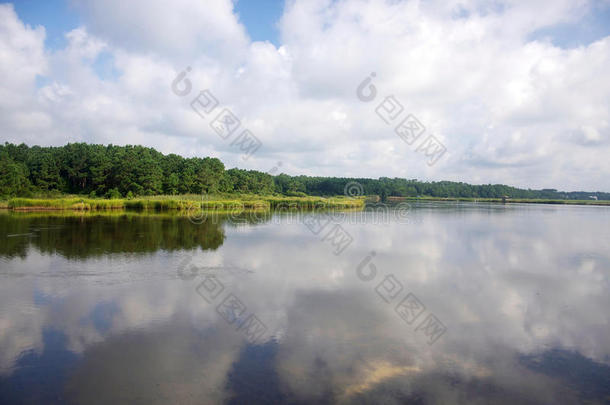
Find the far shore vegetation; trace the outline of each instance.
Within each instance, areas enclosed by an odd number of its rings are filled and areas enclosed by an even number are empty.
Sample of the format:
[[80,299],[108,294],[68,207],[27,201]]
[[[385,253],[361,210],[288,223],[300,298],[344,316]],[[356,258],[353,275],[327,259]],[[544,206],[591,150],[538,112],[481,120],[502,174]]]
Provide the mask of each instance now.
[[197,157],[186,158],[173,154],[164,155],[154,149],[141,146],[96,145],[81,143],[68,144],[60,147],[47,147],[7,144],[0,146],[0,208],[18,210],[69,210],[100,211],[133,209],[161,211],[165,210],[222,209],[269,210],[283,207],[348,209],[361,208],[367,202],[392,202],[420,200],[601,205],[610,205],[610,193],[581,191],[565,192],[553,189],[531,190],[496,184],[471,185],[466,183],[446,181],[427,182],[410,179],[382,177],[378,179],[362,178],[294,176],[279,172],[282,166],[278,165],[267,172],[234,168],[227,170],[219,158]]

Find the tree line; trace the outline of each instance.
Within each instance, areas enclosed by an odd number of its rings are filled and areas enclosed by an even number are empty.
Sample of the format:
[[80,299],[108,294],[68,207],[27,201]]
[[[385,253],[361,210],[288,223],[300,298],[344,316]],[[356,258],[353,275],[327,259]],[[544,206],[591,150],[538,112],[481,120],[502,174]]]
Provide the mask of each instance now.
[[383,199],[393,196],[413,196],[491,198],[500,198],[506,195],[513,198],[574,199],[589,199],[592,195],[601,200],[610,200],[610,193],[598,192],[563,192],[552,189],[534,190],[517,188],[501,184],[473,185],[461,182],[442,181],[426,182],[410,179],[382,177],[378,179],[329,177],[293,176],[285,174],[273,175],[259,171],[234,168],[227,170],[219,159],[208,157],[185,158],[175,154],[164,155],[152,148],[129,145],[125,146],[73,143],[58,147],[48,147],[6,144],[0,146],[0,196],[30,196],[48,193],[67,193],[112,198],[146,195],[218,193],[281,194],[291,196],[303,196],[307,195],[326,196],[349,194],[379,195]]

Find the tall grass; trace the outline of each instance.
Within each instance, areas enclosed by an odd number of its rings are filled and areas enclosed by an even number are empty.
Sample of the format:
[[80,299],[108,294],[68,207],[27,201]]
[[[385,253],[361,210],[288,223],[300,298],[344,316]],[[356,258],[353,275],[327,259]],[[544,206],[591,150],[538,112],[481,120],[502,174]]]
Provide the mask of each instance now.
[[99,210],[120,209],[124,208],[124,200],[117,199],[113,200],[96,199],[74,198],[40,199],[18,198],[13,198],[8,201],[8,208],[19,210],[55,209],[91,210]]
[[182,211],[189,210],[236,211],[243,210],[269,210],[278,208],[303,209],[330,208],[358,208],[364,206],[364,199],[356,199],[341,197],[333,198],[311,197],[289,197],[267,196],[236,195],[229,199],[224,196],[206,196],[189,195],[185,196],[161,196],[130,199],[98,199],[70,197],[46,199],[14,198],[8,201],[7,207],[16,210],[69,210],[98,211],[119,209],[138,210],[153,210],[157,211],[176,210]]
[[[365,197],[351,198],[343,196],[326,198],[311,196],[305,197],[265,196],[246,194],[218,194],[205,196],[197,195],[164,195],[144,197],[140,197],[133,199],[114,199],[86,198],[75,196],[65,196],[61,198],[13,198],[7,201],[0,201],[0,208],[24,211],[43,210],[63,210],[96,211],[122,210],[175,211],[212,210],[216,212],[229,212],[233,213],[244,210],[310,210],[339,209],[343,210],[352,209],[362,209],[365,204]],[[610,205],[610,201],[580,200],[524,199],[509,199],[507,203],[575,204],[586,205]],[[453,197],[445,198],[424,196],[422,197],[405,197],[404,200],[457,201],[502,202],[497,198],[483,198]]]

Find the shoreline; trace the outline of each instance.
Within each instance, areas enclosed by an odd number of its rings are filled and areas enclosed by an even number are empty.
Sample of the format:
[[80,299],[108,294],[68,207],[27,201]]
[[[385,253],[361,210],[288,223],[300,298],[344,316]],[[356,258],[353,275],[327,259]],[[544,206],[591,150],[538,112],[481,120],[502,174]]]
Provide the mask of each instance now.
[[365,198],[332,197],[328,198],[320,197],[294,197],[256,196],[212,197],[203,199],[199,196],[183,196],[177,197],[161,195],[141,198],[127,199],[94,199],[69,196],[57,198],[44,199],[40,198],[13,198],[0,203],[0,209],[19,212],[44,211],[168,211],[228,211],[270,211],[274,209],[317,209],[321,208],[340,209],[359,209],[365,206]]
[[[178,197],[163,195],[130,199],[95,199],[70,196],[55,198],[13,198],[6,201],[0,201],[0,210],[20,212],[87,211],[192,211],[222,211],[226,212],[243,211],[271,211],[275,209],[318,209],[322,208],[335,209],[361,209],[370,203],[381,203],[370,196],[364,197],[347,197],[343,196],[329,197],[303,197],[257,196],[212,197],[201,200],[201,196],[182,196]],[[564,200],[542,199],[508,199],[504,201],[500,198],[442,197],[388,197],[386,203],[415,202],[470,202],[474,203],[523,204],[573,205],[588,206],[610,206],[610,200]]]
[[389,197],[391,202],[420,201],[434,201],[457,202],[489,203],[512,204],[518,203],[533,204],[542,204],[573,205],[577,205],[588,206],[592,205],[599,206],[610,206],[610,200],[565,200],[543,199],[521,199],[517,198],[513,199],[506,199],[504,202],[502,198],[483,198],[461,197]]

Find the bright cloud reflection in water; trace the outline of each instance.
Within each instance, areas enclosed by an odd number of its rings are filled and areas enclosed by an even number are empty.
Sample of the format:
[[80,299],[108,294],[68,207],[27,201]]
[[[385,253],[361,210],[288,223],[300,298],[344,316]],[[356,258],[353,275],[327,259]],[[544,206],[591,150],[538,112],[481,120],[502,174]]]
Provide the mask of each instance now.
[[[338,256],[299,222],[259,217],[255,222],[224,220],[195,225],[183,217],[169,215],[55,216],[0,214],[0,399],[4,402],[47,402],[58,398],[71,403],[117,403],[139,401],[150,403],[388,402],[457,403],[571,403],[587,400],[600,403],[610,399],[610,293],[610,210],[604,207],[424,203],[413,205],[410,223],[375,224],[374,213],[342,224],[354,242]],[[404,285],[403,295],[412,291],[447,327],[447,333],[433,345],[398,316],[393,308],[377,295],[374,287],[390,272]],[[252,344],[195,291],[205,274],[213,274],[268,327],[266,341]],[[372,251],[379,276],[374,283],[364,283],[356,274],[357,265]],[[177,268],[187,255],[206,271],[184,280],[178,276]]]

